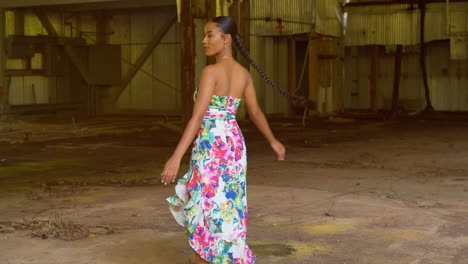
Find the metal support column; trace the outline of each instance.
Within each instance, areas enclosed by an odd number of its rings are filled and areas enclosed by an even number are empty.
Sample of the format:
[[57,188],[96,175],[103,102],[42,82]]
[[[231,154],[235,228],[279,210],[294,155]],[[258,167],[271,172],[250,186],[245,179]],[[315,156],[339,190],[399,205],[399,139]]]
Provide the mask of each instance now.
[[371,55],[370,76],[370,108],[372,112],[377,112],[377,94],[378,64],[378,56],[379,50],[378,46],[374,45],[372,46],[371,47]]
[[195,28],[192,7],[192,0],[187,0],[185,1],[181,1],[180,28],[180,36],[181,82],[182,114],[182,118],[185,125],[189,120],[191,118],[193,106],[193,95],[195,87]]
[[6,60],[5,43],[6,27],[5,10],[0,8],[0,115],[2,116],[8,112],[9,104],[9,94],[8,90],[9,88],[7,84],[5,72],[6,68]]

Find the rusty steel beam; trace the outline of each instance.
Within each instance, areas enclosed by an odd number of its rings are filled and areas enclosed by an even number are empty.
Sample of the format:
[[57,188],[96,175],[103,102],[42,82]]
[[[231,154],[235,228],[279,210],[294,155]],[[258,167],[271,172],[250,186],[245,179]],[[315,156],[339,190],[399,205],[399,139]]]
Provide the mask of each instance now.
[[192,7],[192,0],[188,0],[184,1],[181,1],[180,18],[180,54],[181,76],[181,87],[182,111],[182,120],[185,126],[191,118],[193,106],[193,95],[195,87],[195,28]]
[[[233,2],[229,9],[229,15],[233,18],[236,23],[238,28],[238,32],[242,38],[242,42],[247,51],[250,51],[250,15],[249,17],[250,11],[250,4],[248,0],[242,1],[233,1]],[[247,60],[238,52],[237,52],[236,56],[236,60],[242,65],[249,70],[249,64]]]
[[394,60],[394,71],[393,86],[392,101],[391,118],[393,119],[397,117],[398,115],[399,89],[400,87],[401,74],[402,54],[403,46],[401,45],[397,45],[397,47]]
[[[207,21],[216,17],[216,0],[206,0],[207,19]],[[216,60],[214,56],[206,56],[206,63],[207,65],[216,63]]]
[[[70,59],[72,63],[77,69],[80,75],[87,84],[91,83],[89,75],[87,68],[73,49],[71,45],[67,43],[58,43],[62,44],[65,52]],[[41,23],[46,30],[49,35],[58,38],[59,36],[57,32],[53,26],[45,13],[41,9],[36,9],[35,12]]]
[[174,9],[174,15],[164,23],[161,28],[154,36],[150,43],[148,43],[144,51],[140,55],[134,65],[131,67],[122,80],[119,90],[118,89],[116,100],[117,100],[126,88],[136,74],[144,64],[148,58],[153,52],[156,47],[160,42],[165,35],[169,30],[177,21],[177,14]]
[[370,101],[371,111],[373,112],[377,112],[377,91],[378,69],[378,62],[379,48],[377,45],[373,45],[372,47],[371,45],[371,54],[370,75]]
[[8,112],[9,104],[9,98],[8,87],[6,79],[6,74],[5,70],[6,66],[5,39],[5,19],[6,21],[5,14],[5,10],[0,8],[0,115],[4,114]]
[[[418,4],[420,0],[391,0],[387,1],[366,1],[354,2],[344,3],[343,6],[346,7],[352,7],[367,6],[384,5],[405,4]],[[427,4],[432,3],[444,3],[447,1],[445,0],[425,0],[423,1]],[[449,0],[452,2],[468,2],[468,0]]]

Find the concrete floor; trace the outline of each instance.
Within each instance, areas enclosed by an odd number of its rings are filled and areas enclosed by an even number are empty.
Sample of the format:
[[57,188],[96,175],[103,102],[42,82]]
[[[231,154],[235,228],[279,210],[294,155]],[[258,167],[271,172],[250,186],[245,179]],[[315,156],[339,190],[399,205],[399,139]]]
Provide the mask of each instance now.
[[[256,129],[249,124],[241,124],[247,141],[249,162],[248,174],[249,226],[248,240],[260,263],[395,264],[468,264],[468,204],[468,123],[462,122],[416,120],[396,122],[343,122],[313,121],[304,129],[295,121],[272,122],[273,130],[288,148],[287,160],[278,163]],[[0,130],[0,263],[16,264],[25,263],[97,263],[101,264],[114,263],[191,263],[192,254],[182,229],[177,225],[168,211],[164,198],[173,193],[173,187],[160,186],[157,176],[178,140],[178,136],[151,118],[107,117],[83,121],[76,124],[46,121],[2,123]],[[179,173],[187,169],[188,155]],[[82,239],[65,241],[73,235]]]

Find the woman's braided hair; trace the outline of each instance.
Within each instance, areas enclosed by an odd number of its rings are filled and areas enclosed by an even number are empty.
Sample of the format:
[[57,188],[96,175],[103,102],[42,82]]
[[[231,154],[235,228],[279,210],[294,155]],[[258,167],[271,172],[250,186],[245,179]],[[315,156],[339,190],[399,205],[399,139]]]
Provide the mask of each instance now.
[[298,96],[292,95],[287,91],[279,87],[274,81],[269,78],[266,74],[254,61],[251,57],[249,53],[242,43],[241,38],[237,30],[237,26],[232,18],[228,16],[217,16],[209,21],[216,23],[218,28],[220,28],[225,34],[229,34],[233,37],[233,41],[234,45],[239,51],[243,55],[250,65],[252,65],[259,74],[264,81],[269,85],[277,92],[281,95],[296,103],[303,105],[308,108],[312,109],[315,107],[315,103],[302,96]]

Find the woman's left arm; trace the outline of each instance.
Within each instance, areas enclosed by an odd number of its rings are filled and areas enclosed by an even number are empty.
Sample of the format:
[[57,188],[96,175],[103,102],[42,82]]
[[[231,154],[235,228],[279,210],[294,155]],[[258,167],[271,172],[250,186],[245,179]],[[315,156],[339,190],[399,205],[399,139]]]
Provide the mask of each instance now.
[[175,181],[180,165],[181,160],[188,148],[192,143],[199,129],[209,105],[216,85],[214,76],[216,70],[213,65],[207,65],[202,72],[198,93],[195,102],[192,115],[174,152],[165,165],[161,176],[162,182],[166,185]]

